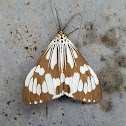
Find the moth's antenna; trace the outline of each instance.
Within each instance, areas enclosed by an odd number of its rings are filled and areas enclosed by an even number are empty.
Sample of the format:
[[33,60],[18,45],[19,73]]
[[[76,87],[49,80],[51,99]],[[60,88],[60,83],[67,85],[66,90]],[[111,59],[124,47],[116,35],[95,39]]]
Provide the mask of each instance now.
[[[58,32],[59,30],[55,16],[52,6],[51,2],[52,4],[52,2],[53,1],[49,0],[50,7],[54,18],[55,20],[56,25],[57,29]],[[54,6],[54,5],[53,4],[53,6]]]
[[77,13],[73,15],[70,19],[63,27],[62,31],[65,30],[65,29],[68,25],[73,19],[76,15],[82,15],[79,13]]
[[77,28],[75,29],[69,33],[65,35],[68,36],[72,33],[79,29],[80,28]]
[[58,31],[62,31],[62,25],[61,21],[59,17],[59,15],[56,8],[55,7],[57,19],[58,25]]

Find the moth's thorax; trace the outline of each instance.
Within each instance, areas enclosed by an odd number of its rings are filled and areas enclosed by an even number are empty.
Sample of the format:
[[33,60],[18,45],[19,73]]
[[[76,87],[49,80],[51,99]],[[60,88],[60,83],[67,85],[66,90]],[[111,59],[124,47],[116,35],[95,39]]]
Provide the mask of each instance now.
[[62,31],[60,31],[55,38],[55,41],[61,43],[65,43],[66,42],[68,38],[66,37]]

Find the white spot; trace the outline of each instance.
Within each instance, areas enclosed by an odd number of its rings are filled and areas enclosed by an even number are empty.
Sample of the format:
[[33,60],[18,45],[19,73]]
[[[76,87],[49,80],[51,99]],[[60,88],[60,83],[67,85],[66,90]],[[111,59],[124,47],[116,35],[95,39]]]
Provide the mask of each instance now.
[[88,68],[86,64],[84,64],[84,67],[85,71],[88,71]]
[[29,91],[32,92],[33,84],[33,78],[32,76],[29,86]]
[[45,72],[44,68],[41,68],[39,74],[42,76]]
[[39,83],[37,86],[37,94],[40,95],[41,93],[41,85]]
[[84,101],[86,101],[85,97],[83,100]]
[[75,67],[74,66],[73,57],[72,56],[69,48],[67,44],[67,61],[70,65],[71,68]]
[[54,77],[53,80],[54,88],[56,89],[57,86],[60,86],[60,79],[58,78],[55,79]]
[[84,88],[84,92],[86,95],[87,91],[87,83],[85,81]]
[[37,104],[37,101],[34,101],[34,104]]
[[25,86],[28,86],[30,82],[30,80],[33,75],[36,68],[36,66],[33,68],[32,69],[27,76],[25,82]]
[[33,93],[36,94],[37,88],[37,78],[34,79],[33,89]]
[[28,103],[31,104],[31,102]]
[[49,49],[46,55],[46,59],[49,60],[51,49]]
[[96,86],[94,80],[95,79],[91,76],[92,89],[93,90],[95,90]]
[[80,66],[80,71],[83,75],[85,73],[85,69],[84,66]]
[[42,103],[42,101],[41,99],[39,103]]
[[73,77],[73,81],[71,87],[71,92],[73,93],[77,92],[78,83],[79,83],[80,74],[78,73],[74,73]]
[[91,74],[94,78],[94,80],[97,86],[99,83],[99,81],[96,75],[93,70],[92,70],[90,66],[88,66],[89,69]]
[[79,57],[78,56],[74,49],[73,48],[73,53],[75,58]]
[[42,91],[43,93],[47,93],[47,85],[45,81],[42,83]]
[[91,83],[89,75],[87,78],[88,88],[88,92],[91,92],[92,90]]
[[42,76],[45,72],[44,68],[40,68],[40,65],[38,65],[37,69],[35,71],[37,74],[38,72],[40,76],[41,75]]
[[65,80],[65,84],[70,86],[70,83],[72,83],[72,77],[66,77]]
[[65,82],[65,77],[64,73],[61,73],[61,78],[60,76],[61,83]]
[[51,94],[55,94],[55,91],[53,83],[51,74],[49,73],[45,75],[45,79],[48,87],[48,92]]
[[53,51],[53,53],[51,59],[51,64],[50,64],[52,71],[54,68],[54,67],[57,63],[57,48],[56,45]]
[[95,102],[95,100],[92,101]]
[[65,80],[65,84],[68,85],[69,85],[69,77],[66,77]]
[[90,98],[89,100],[88,98],[88,102],[91,102]]
[[80,79],[78,87],[78,91],[81,92],[83,89],[83,83],[81,79]]
[[35,71],[35,72],[39,73],[40,69],[40,65],[38,65]]

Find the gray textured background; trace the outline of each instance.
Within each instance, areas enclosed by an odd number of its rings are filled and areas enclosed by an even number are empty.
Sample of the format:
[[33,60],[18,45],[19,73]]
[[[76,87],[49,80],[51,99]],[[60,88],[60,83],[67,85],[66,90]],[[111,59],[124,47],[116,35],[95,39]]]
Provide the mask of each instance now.
[[[0,0],[0,126],[54,126],[122,126],[126,126],[126,0],[51,0]],[[70,35],[69,39],[74,43],[93,69],[97,74],[102,86],[103,96],[103,101],[99,104],[84,104],[66,97],[62,97],[62,98],[38,105],[28,106],[23,106],[21,99],[22,88],[25,78],[38,59],[41,55],[43,51],[54,37],[55,37],[57,33],[55,8],[56,8],[60,16],[63,25],[69,20],[71,16],[77,13],[81,13],[81,16],[76,16],[65,30],[66,34],[75,29],[75,28],[79,28],[79,30]]]

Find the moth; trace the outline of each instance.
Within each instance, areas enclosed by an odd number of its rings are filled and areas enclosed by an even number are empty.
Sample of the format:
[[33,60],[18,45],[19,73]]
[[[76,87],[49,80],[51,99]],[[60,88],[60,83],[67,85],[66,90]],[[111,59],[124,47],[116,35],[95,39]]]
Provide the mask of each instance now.
[[41,56],[35,65],[31,70],[27,76],[23,87],[22,96],[22,100],[25,105],[33,104],[37,104],[45,102],[50,101],[53,99],[59,98],[64,95],[65,95],[74,99],[74,100],[78,100],[82,102],[91,103],[98,103],[100,102],[102,98],[101,87],[98,79],[97,76],[80,53],[75,46],[67,37],[62,31],[59,31],[57,35],[51,42]]

